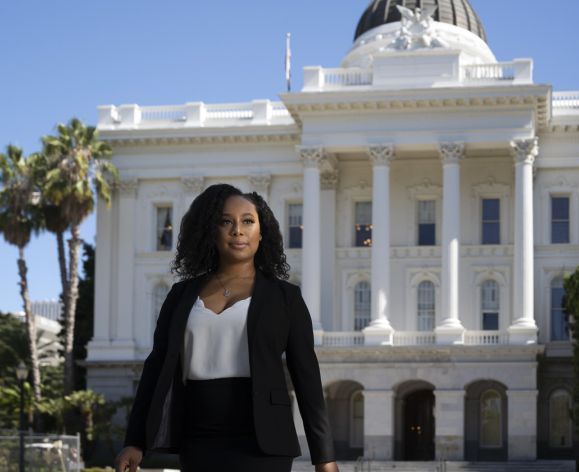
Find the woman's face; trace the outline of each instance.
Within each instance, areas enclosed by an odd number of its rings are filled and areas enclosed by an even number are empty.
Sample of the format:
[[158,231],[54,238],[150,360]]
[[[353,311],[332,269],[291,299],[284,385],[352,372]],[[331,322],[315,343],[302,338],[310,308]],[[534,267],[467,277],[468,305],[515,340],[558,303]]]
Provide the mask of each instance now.
[[218,225],[216,244],[221,263],[233,263],[253,260],[254,256],[258,249],[260,240],[260,226],[257,211],[253,203],[241,196],[233,196],[228,198],[225,202],[222,215]]

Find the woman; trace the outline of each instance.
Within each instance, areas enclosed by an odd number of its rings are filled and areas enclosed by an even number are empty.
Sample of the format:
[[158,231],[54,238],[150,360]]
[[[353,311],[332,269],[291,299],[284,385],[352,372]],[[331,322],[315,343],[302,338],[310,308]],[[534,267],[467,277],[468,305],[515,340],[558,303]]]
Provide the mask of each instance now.
[[116,471],[136,470],[146,449],[180,453],[181,471],[266,472],[289,472],[294,458],[301,454],[295,430],[282,362],[284,352],[304,425],[312,460],[317,472],[337,472],[318,365],[314,350],[311,319],[298,287],[286,282],[288,270],[278,223],[264,200],[257,193],[245,194],[230,185],[222,184],[209,187],[195,199],[182,221],[173,269],[183,280],[173,286],[161,309],[155,332],[153,349],[146,361],[129,420],[124,447],[116,458]]

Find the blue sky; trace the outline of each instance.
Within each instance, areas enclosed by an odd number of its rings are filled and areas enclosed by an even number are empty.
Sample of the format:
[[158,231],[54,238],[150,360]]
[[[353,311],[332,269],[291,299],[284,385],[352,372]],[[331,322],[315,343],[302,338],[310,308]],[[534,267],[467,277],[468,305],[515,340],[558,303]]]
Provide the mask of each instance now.
[[[301,69],[308,65],[337,66],[350,47],[357,22],[368,0],[296,0],[198,1],[102,0],[95,2],[29,0],[0,3],[0,55],[2,67],[0,74],[0,148],[10,143],[22,146],[27,154],[39,150],[39,137],[53,132],[55,124],[76,116],[90,124],[96,124],[96,106],[106,104],[137,103],[143,105],[181,104],[189,101],[236,102],[262,98],[275,99],[284,89],[284,53],[286,32],[292,32],[294,90],[301,88]],[[535,82],[552,84],[555,90],[579,90],[579,31],[576,27],[579,10],[578,0],[565,0],[550,8],[549,3],[536,0],[470,0],[485,26],[490,46],[499,60],[529,57],[535,60]],[[33,240],[26,250],[31,297],[36,300],[56,298],[60,291],[54,236],[42,235]],[[0,246],[0,311],[21,310],[17,283],[16,250],[1,241]],[[82,227],[82,237],[94,243],[95,223],[92,216]]]

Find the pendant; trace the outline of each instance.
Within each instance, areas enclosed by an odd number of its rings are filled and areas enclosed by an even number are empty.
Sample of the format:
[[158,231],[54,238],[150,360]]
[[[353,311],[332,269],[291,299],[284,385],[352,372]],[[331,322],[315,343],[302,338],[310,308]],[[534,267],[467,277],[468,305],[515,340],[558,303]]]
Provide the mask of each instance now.
[[225,287],[223,293],[224,297],[229,297],[231,294],[230,290],[226,288]]

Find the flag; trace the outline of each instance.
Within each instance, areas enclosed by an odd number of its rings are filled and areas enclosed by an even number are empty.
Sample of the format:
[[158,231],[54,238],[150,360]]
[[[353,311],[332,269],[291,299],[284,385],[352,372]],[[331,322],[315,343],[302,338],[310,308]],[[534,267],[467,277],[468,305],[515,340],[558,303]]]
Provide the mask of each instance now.
[[290,92],[291,90],[291,46],[290,42],[291,38],[291,33],[286,33],[286,44],[285,67],[285,72],[287,87],[287,91]]

